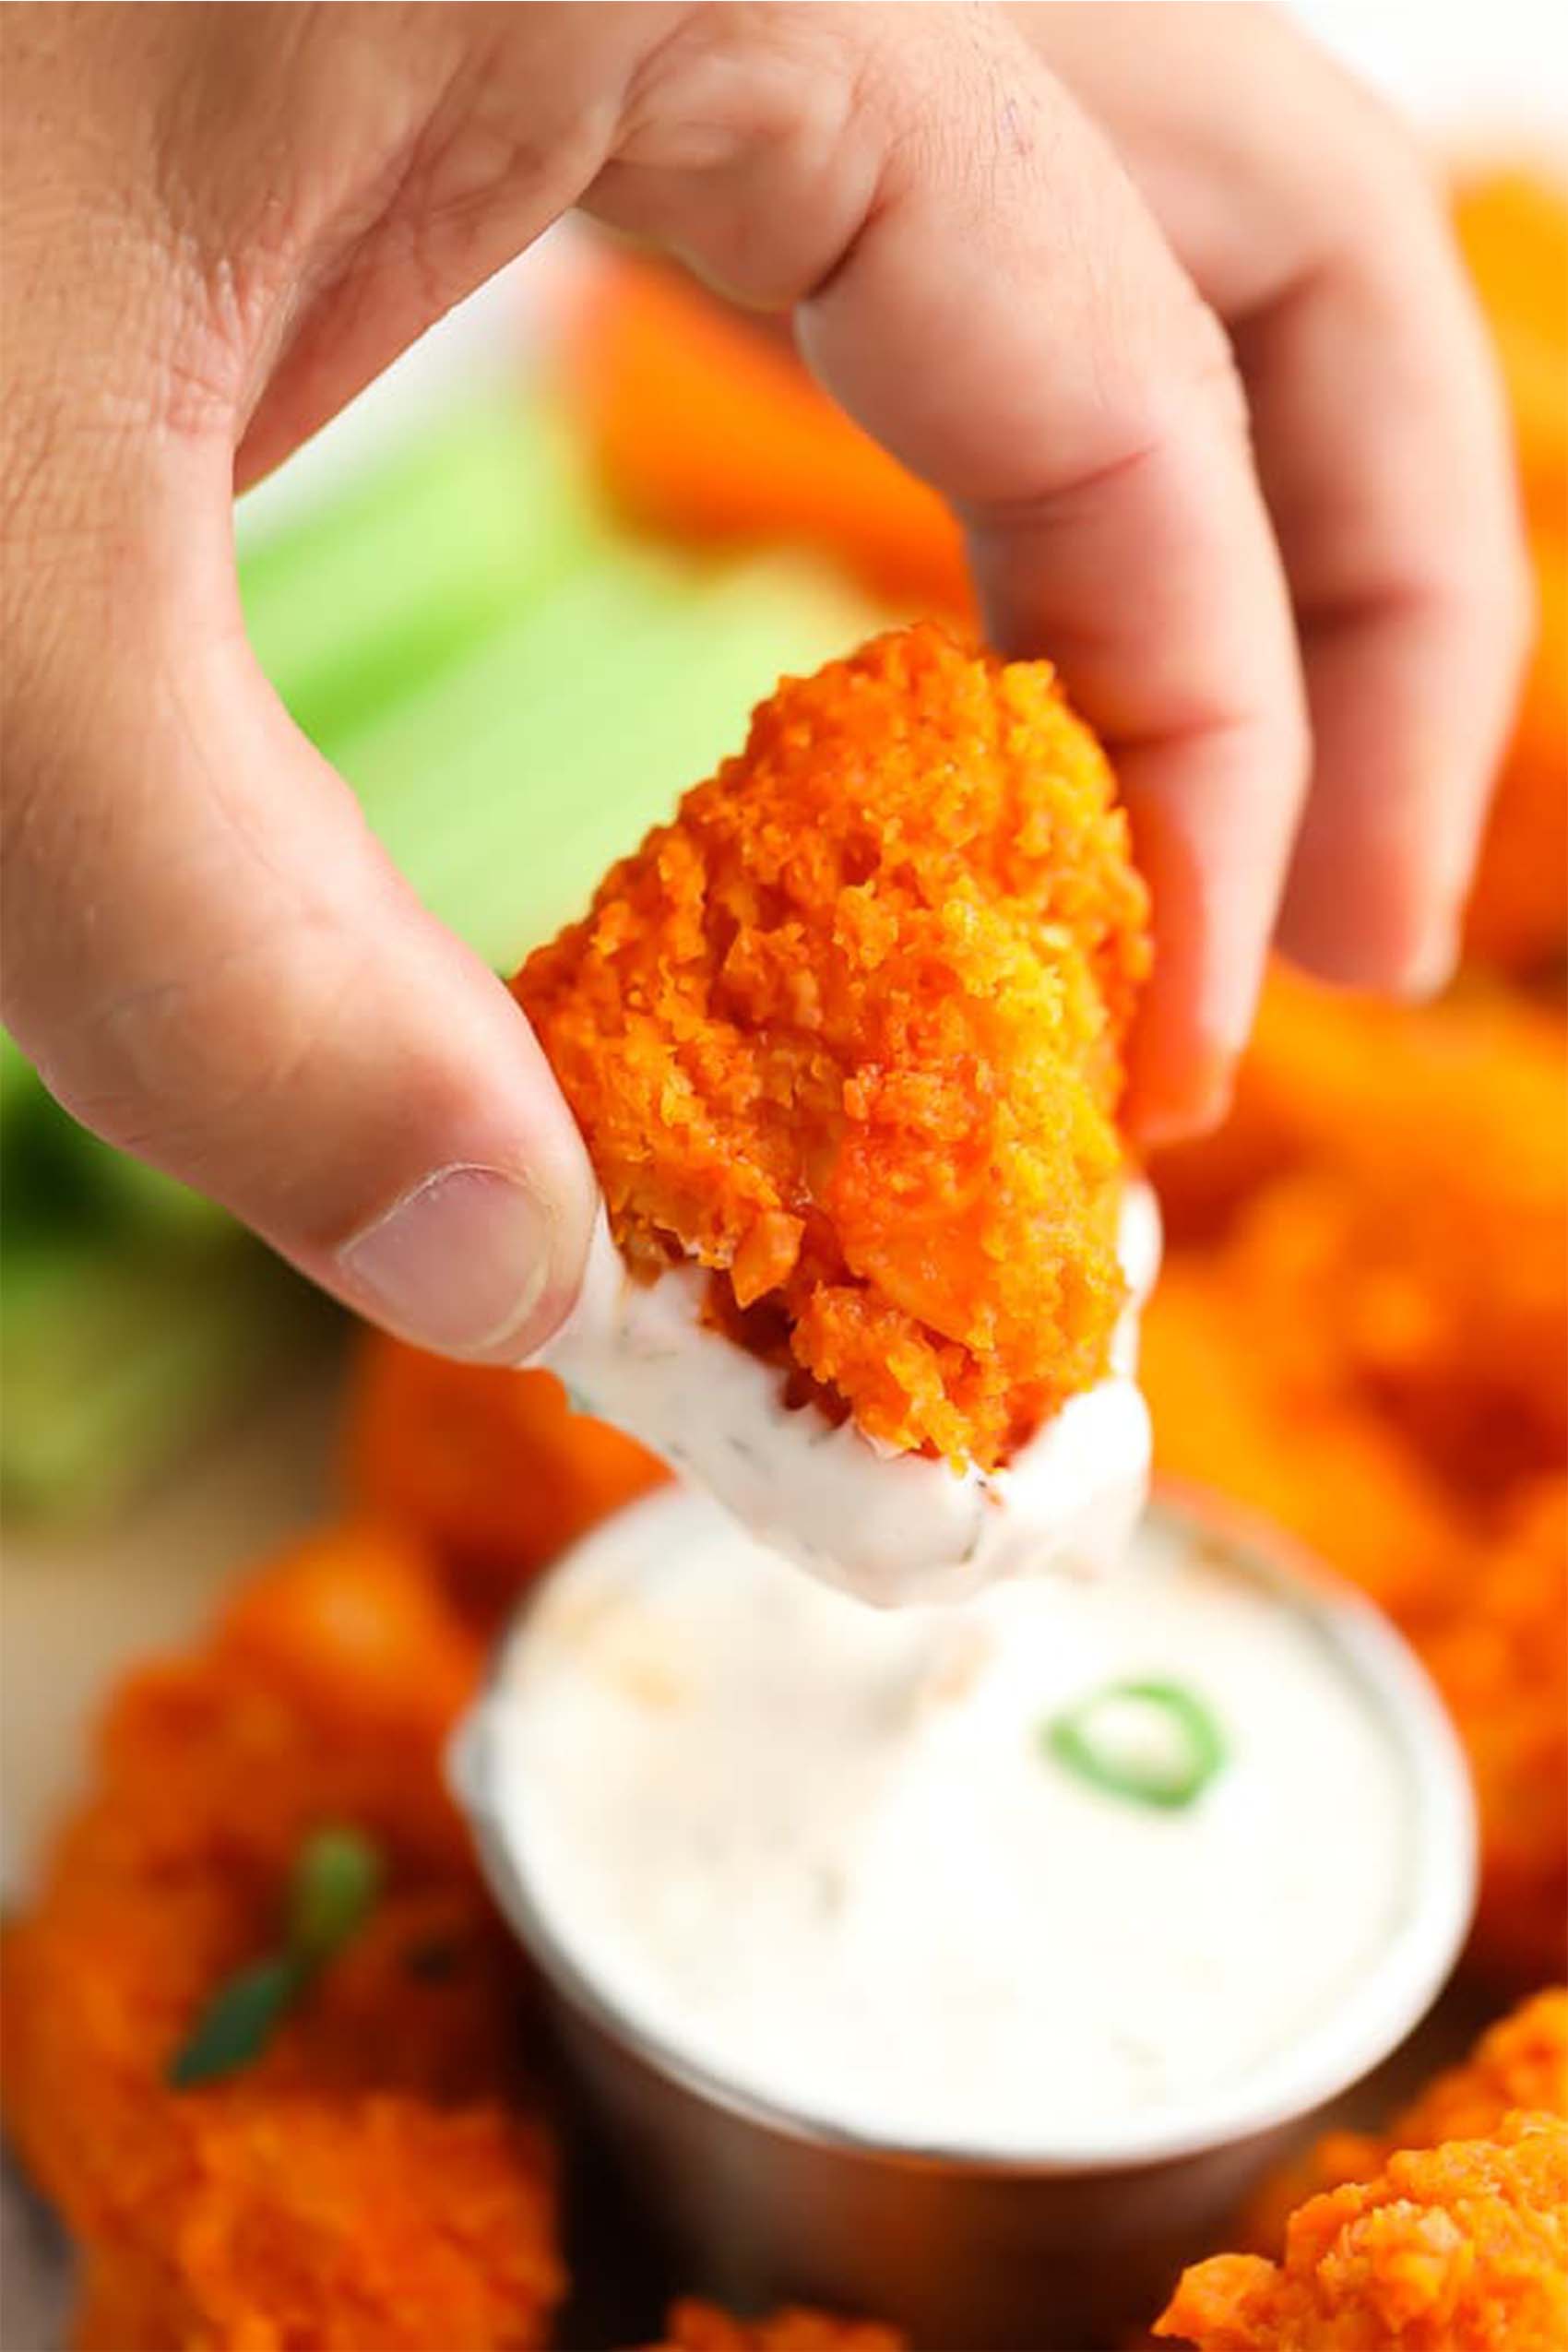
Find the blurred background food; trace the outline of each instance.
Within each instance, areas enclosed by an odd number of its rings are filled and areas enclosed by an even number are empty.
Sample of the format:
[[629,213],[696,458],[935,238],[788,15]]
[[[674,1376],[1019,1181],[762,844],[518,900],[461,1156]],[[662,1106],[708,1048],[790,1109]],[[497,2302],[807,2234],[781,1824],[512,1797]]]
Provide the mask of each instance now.
[[[0,1048],[0,1501],[18,1566],[8,1569],[6,1837],[15,1843],[54,1800],[86,1690],[113,1655],[197,1621],[221,1572],[330,1497],[348,1521],[239,1583],[217,1629],[117,1692],[84,1801],[44,1866],[40,1907],[5,1943],[8,2120],[24,2156],[86,2248],[82,2345],[255,2342],[518,2345],[540,2341],[567,2283],[529,2054],[527,1972],[492,1921],[439,1782],[438,1748],[516,1592],[571,1538],[664,1473],[630,1442],[575,1414],[549,1375],[457,1369],[347,1326],[217,1209],[87,1137],[6,1040]],[[1568,196],[1539,174],[1510,168],[1464,177],[1455,214],[1503,362],[1535,562],[1540,633],[1485,842],[1458,980],[1437,1004],[1392,1008],[1274,974],[1231,1117],[1218,1134],[1157,1162],[1171,1251],[1146,1329],[1146,1376],[1162,1467],[1265,1515],[1366,1589],[1416,1643],[1470,1755],[1482,1820],[1482,1896],[1458,2014],[1486,2019],[1568,1965]],[[367,438],[356,460],[262,498],[241,535],[247,624],[285,704],[360,793],[371,822],[434,909],[505,971],[581,905],[604,866],[733,744],[753,700],[896,617],[970,618],[956,532],[941,507],[826,403],[782,344],[639,255],[576,252],[540,362],[476,378]],[[1506,2129],[1514,2107],[1568,2117],[1561,2005],[1527,2007],[1475,2061],[1508,2082],[1500,2106],[1440,2090],[1387,2132],[1329,2140],[1265,2197],[1239,2254],[1187,2283],[1173,2315],[1204,2345],[1283,2344],[1317,2311],[1316,2221],[1284,2227],[1292,2204],[1349,2194],[1372,2238],[1389,2202],[1443,2204],[1484,2168],[1503,2205],[1563,2158],[1561,2135]],[[197,2114],[162,2086],[171,2043],[195,1993],[255,1947],[303,1824],[324,1807],[374,1828],[388,1890],[326,2005],[288,2021],[258,2069]],[[686,2306],[668,2339],[695,2352],[883,2352],[885,2338],[797,2316],[757,2333]],[[1436,2151],[1443,2160],[1395,2177],[1398,2151]],[[579,2300],[580,2341],[612,2340]],[[1450,2160],[1438,2142],[1504,2151]]]

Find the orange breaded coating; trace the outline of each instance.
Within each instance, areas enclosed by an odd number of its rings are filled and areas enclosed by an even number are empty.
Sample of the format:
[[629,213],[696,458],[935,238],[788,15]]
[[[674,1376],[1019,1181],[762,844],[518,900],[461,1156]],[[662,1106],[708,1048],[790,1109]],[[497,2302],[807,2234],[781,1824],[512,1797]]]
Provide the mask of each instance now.
[[1434,2145],[1445,2140],[1481,2137],[1495,2132],[1510,2110],[1533,2108],[1568,2120],[1568,1989],[1553,1986],[1528,1998],[1486,2030],[1467,2060],[1441,2073],[1395,2120],[1384,2138],[1388,2148]]
[[900,2352],[905,2340],[897,2331],[873,2322],[847,2320],[807,2309],[786,2308],[759,2320],[742,2320],[710,2305],[690,2299],[675,2303],[668,2315],[666,2337],[647,2352]]
[[1474,1780],[1482,1830],[1480,1889],[1471,1948],[1479,1959],[1513,1978],[1550,1975],[1568,1966],[1568,1479],[1561,1476],[1523,1486],[1511,1499],[1494,1535],[1477,1543],[1468,1573],[1411,1614],[1408,1631],[1446,1702],[1464,1743]]
[[1327,2132],[1301,2156],[1270,2176],[1248,2207],[1243,2234],[1250,2244],[1267,2251],[1281,2245],[1291,2210],[1312,2196],[1373,2174],[1397,2149],[1430,2148],[1447,2141],[1484,2139],[1494,2135],[1511,2111],[1534,2110],[1568,2120],[1568,1990],[1556,1986],[1529,1997],[1487,2029],[1467,2059],[1438,2074],[1380,2133],[1336,2131]]
[[[520,2059],[525,1972],[481,1889],[440,1774],[445,1741],[481,1669],[481,1650],[444,1598],[434,1566],[405,1541],[352,1527],[307,1543],[244,1587],[205,1648],[132,1676],[109,1710],[89,1796],[57,1843],[33,1905],[0,1944],[6,2121],[18,2154],[79,2242],[86,2287],[77,2341],[105,2352],[250,2352],[288,2346],[474,2352],[541,2344],[561,2289],[552,2162]],[[213,1990],[273,1943],[287,1869],[305,1834],[327,1821],[351,1824],[374,1840],[386,1886],[362,1931],[324,1971],[262,2053],[236,2073],[184,2093],[167,2085],[166,2068]]]
[[1515,427],[1523,482],[1530,509],[1558,533],[1568,528],[1568,188],[1528,172],[1503,170],[1481,175],[1460,187],[1454,214],[1459,240],[1495,339]]
[[1216,1136],[1159,1154],[1153,1170],[1173,1239],[1201,1242],[1214,1237],[1262,1184],[1305,1166],[1333,1165],[1366,1187],[1388,1194],[1411,1188],[1406,1170],[1415,1169],[1465,1216],[1496,1198],[1492,1218],[1526,1218],[1532,1241],[1555,1223],[1568,1152],[1552,1117],[1562,1093],[1568,1040],[1559,1014],[1480,979],[1437,1003],[1412,1006],[1327,987],[1277,963],[1269,971],[1229,1116]]
[[792,545],[817,548],[838,559],[866,585],[918,613],[962,615],[972,604],[959,526],[937,495],[898,465],[816,386],[794,354],[671,267],[623,257],[604,271],[580,312],[568,357],[570,389],[612,498],[634,521],[679,538],[724,546]]
[[492,1626],[525,1581],[603,1517],[669,1475],[664,1466],[622,1431],[570,1408],[564,1387],[549,1372],[463,1364],[430,1355],[377,1333],[362,1337],[350,1402],[344,1453],[350,1501],[368,1515],[409,1529],[440,1556],[457,1598],[482,1625]]
[[808,680],[787,680],[754,717],[748,743],[604,880],[588,916],[530,958],[515,984],[587,1138],[622,1252],[647,1277],[683,1255],[714,1270],[714,1316],[781,1359],[886,1445],[993,1467],[1067,1397],[1100,1377],[1123,1290],[1114,1248],[1123,1161],[1115,1124],[1124,1034],[1148,957],[1146,901],[1104,755],[1063,702],[1050,667],[970,657],[933,625],[886,636]]
[[[1548,1011],[1491,991],[1418,1009],[1347,997],[1277,971],[1271,979],[1230,1122],[1219,1136],[1155,1166],[1171,1239],[1200,1245],[1198,1261],[1240,1302],[1250,1293],[1257,1349],[1307,1344],[1337,1357],[1345,1384],[1412,1442],[1439,1475],[1469,1494],[1495,1495],[1513,1476],[1556,1469],[1568,1455],[1568,1137],[1563,1026]],[[1291,1176],[1295,1206],[1249,1203]]]
[[1560,959],[1568,944],[1568,189],[1526,172],[1498,171],[1460,189],[1455,224],[1494,338],[1513,422],[1520,477],[1528,511],[1538,612],[1538,640],[1483,845],[1467,921],[1467,951],[1524,974]]
[[[1435,1586],[1447,1592],[1463,1553],[1463,1538],[1439,1486],[1401,1439],[1345,1393],[1332,1368],[1289,1342],[1324,1331],[1324,1322],[1279,1330],[1275,1315],[1281,1302],[1231,1258],[1214,1265],[1178,1255],[1166,1267],[1145,1315],[1140,1339],[1139,1381],[1151,1409],[1157,1468],[1162,1476],[1225,1496],[1285,1530],[1398,1617]],[[1292,1293],[1287,1311],[1295,1317],[1301,1303]]]
[[1415,1645],[1444,1698],[1469,1758],[1481,1824],[1481,1879],[1471,1954],[1515,1980],[1558,1971],[1568,1951],[1568,1485],[1560,1475],[1507,1482],[1497,1500],[1471,1492],[1470,1462],[1517,1451],[1519,1430],[1485,1393],[1455,1385],[1449,1396],[1459,1493],[1448,1483],[1455,1467],[1418,1445],[1377,1397],[1353,1346],[1359,1316],[1404,1318],[1399,1267],[1360,1273],[1339,1251],[1341,1194],[1310,1176],[1266,1192],[1222,1251],[1172,1260],[1145,1316],[1139,1371],[1154,1424],[1157,1469],[1226,1495],[1275,1520],[1388,1609]]
[[1291,2217],[1280,2263],[1247,2254],[1222,2254],[1187,2269],[1154,2332],[1208,2352],[1558,2352],[1568,2338],[1568,2124],[1548,2114],[1516,2113],[1505,2119],[1495,2136],[1396,2153],[1372,2178],[1313,2197]]
[[[1537,638],[1485,834],[1466,918],[1466,952],[1526,976],[1550,967],[1568,949],[1568,536],[1567,486],[1557,533],[1538,528],[1532,534],[1532,562],[1537,601]],[[1564,443],[1568,445],[1568,388],[1562,390]]]
[[91,2248],[75,2341],[78,2352],[232,2352],[299,2345],[321,2352],[431,2352],[431,2346],[529,2348],[545,2341],[542,2315],[559,2289],[553,2257],[541,2251],[538,2156],[497,2105],[444,2113],[427,2101],[384,2097],[323,2101],[309,2097],[216,2106],[192,2124],[172,2216],[152,2217],[145,2243],[133,2251]]

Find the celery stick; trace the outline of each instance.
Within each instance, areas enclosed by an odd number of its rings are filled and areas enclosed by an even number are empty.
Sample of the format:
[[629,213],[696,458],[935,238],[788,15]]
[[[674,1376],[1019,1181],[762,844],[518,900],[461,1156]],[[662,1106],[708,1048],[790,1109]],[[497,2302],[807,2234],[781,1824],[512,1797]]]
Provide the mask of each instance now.
[[0,1122],[16,1106],[21,1105],[38,1082],[30,1063],[7,1032],[0,1028]]
[[429,429],[316,512],[243,546],[240,571],[246,631],[258,659],[295,719],[330,756],[338,735],[425,678],[525,597],[541,590],[562,568],[608,541],[585,461],[564,421],[548,409],[518,399],[493,400]]
[[850,647],[877,624],[876,612],[829,575],[792,562],[767,560],[713,568],[629,548],[562,581],[551,598],[519,614],[468,659],[339,745],[339,760],[378,835],[426,903],[493,965],[505,969],[584,907],[603,869],[743,739],[750,709],[785,671],[807,669]]
[[3,1242],[6,1250],[20,1248],[34,1232],[98,1226],[106,1230],[191,1232],[220,1229],[228,1222],[226,1212],[175,1180],[110,1146],[83,1128],[53,1099],[14,1042],[0,1033],[4,1042],[3,1129],[0,1133],[0,1203],[4,1216]]
[[231,1223],[228,1212],[207,1196],[129,1154],[115,1149],[78,1128],[76,1134],[87,1150],[105,1215],[119,1228],[195,1236],[224,1230]]
[[172,1245],[133,1252],[111,1238],[86,1234],[37,1244],[8,1258],[0,1302],[6,1410],[0,1424],[0,1494],[8,1509],[37,1516],[78,1517],[111,1508],[255,1392],[295,1344],[324,1324],[324,1304],[257,1245],[222,1238],[216,1246]]

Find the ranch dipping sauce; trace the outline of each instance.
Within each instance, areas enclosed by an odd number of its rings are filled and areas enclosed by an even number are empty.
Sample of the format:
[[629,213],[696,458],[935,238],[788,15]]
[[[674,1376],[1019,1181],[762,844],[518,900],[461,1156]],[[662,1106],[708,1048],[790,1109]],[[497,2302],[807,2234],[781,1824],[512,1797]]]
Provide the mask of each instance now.
[[538,1357],[597,1413],[623,1428],[721,1502],[751,1534],[825,1581],[881,1607],[966,1598],[999,1579],[1051,1565],[1111,1567],[1120,1556],[1146,1499],[1151,1444],[1146,1408],[1134,1382],[1138,1316],[1154,1283],[1161,1248],[1158,1206],[1146,1183],[1133,1182],[1123,1193],[1117,1245],[1128,1293],[1104,1379],[1066,1401],[1005,1468],[988,1474],[879,1447],[849,1421],[837,1427],[814,1408],[788,1408],[782,1373],[704,1322],[707,1273],[694,1265],[673,1265],[651,1284],[634,1279],[620,1258],[602,1214],[595,1229],[581,1294],[566,1324]]
[[707,2077],[829,2130],[898,2146],[1025,2159],[1058,2148],[1111,2150],[1289,2066],[1386,1954],[1413,1901],[1416,1797],[1409,1759],[1354,1663],[1313,1614],[1156,1512],[1115,1578],[1082,1583],[1055,1574],[998,1586],[965,1607],[870,1611],[758,1548],[714,1504],[676,1490],[634,1507],[580,1546],[526,1608],[481,1710],[484,1784],[467,1792],[556,1954],[632,2031]]

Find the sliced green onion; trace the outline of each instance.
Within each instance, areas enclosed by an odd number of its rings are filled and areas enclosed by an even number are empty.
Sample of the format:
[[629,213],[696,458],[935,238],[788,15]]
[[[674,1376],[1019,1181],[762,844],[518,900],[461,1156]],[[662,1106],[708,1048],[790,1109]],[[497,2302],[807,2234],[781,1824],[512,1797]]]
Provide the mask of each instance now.
[[329,1825],[312,1834],[302,1845],[291,1869],[286,1897],[285,1940],[281,1950],[253,1962],[226,1981],[208,2001],[169,2067],[167,2079],[173,2088],[184,2089],[231,2074],[259,2059],[286,2016],[323,1967],[359,1931],[373,1907],[382,1880],[382,1861],[374,1845],[357,1830]]
[[317,1831],[306,1841],[295,1861],[289,1890],[289,1954],[317,1966],[352,1938],[366,1918],[379,1891],[382,1874],[381,1858],[370,1841],[353,1829],[333,1826]]
[[279,1955],[254,1964],[229,1979],[208,2002],[170,2067],[168,2080],[173,2088],[184,2089],[227,2075],[253,2062],[261,2054],[301,1990],[309,1971],[295,1958]]
[[1174,1810],[1191,1805],[1224,1767],[1228,1750],[1219,1725],[1205,1703],[1183,1685],[1155,1680],[1111,1683],[1050,1719],[1041,1728],[1041,1741],[1057,1762],[1105,1793],[1148,1806]]
[[257,1246],[238,1234],[144,1236],[132,1244],[116,1231],[10,1231],[11,1198],[6,1194],[6,1229],[0,1240],[0,1355],[5,1366],[5,1412],[0,1417],[0,1500],[7,1510],[38,1521],[83,1522],[110,1514],[140,1486],[247,1403],[330,1326],[321,1301]]

